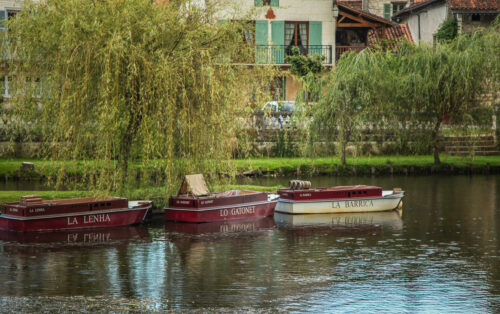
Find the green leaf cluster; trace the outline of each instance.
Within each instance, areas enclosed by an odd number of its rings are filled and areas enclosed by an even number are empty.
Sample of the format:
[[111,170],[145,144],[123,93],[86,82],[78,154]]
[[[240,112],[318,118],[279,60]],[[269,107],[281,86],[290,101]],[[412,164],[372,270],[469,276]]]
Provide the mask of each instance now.
[[446,19],[440,26],[438,30],[435,35],[436,40],[441,43],[452,40],[457,36],[458,30],[457,20],[455,18],[451,17],[447,19]]
[[293,47],[291,51],[293,54],[286,56],[286,62],[291,66],[289,71],[299,77],[304,77],[311,73],[315,75],[321,73],[324,69],[322,62],[324,61],[325,57],[321,55],[309,54],[305,55],[300,53],[299,49],[297,47]]

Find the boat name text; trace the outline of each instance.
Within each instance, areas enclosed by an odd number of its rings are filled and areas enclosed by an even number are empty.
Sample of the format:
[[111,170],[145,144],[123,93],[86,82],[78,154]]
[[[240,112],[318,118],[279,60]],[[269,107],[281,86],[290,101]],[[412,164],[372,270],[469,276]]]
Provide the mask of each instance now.
[[[109,214],[100,214],[98,215],[93,215],[83,216],[83,224],[97,223],[106,222],[111,222]],[[80,219],[80,223],[76,217],[67,217],[68,225],[76,225],[80,224],[81,220]]]
[[246,207],[243,207],[227,209],[221,209],[220,211],[220,215],[221,217],[232,216],[242,215],[249,214],[255,214],[255,206],[250,206]]
[[[373,200],[351,200],[347,201],[336,201],[332,202],[332,208],[343,208],[341,207],[347,208],[366,207],[373,207]],[[344,202],[344,206],[341,206],[341,203]]]
[[45,212],[45,208],[37,208],[33,209],[29,209],[29,213],[34,213]]

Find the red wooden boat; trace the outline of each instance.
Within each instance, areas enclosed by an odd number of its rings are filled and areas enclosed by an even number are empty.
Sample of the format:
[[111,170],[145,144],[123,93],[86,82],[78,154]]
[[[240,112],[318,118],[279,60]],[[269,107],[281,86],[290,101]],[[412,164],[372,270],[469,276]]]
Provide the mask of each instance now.
[[202,175],[186,175],[180,189],[178,195],[170,197],[169,202],[169,207],[165,208],[166,220],[171,221],[190,222],[197,223],[266,217],[273,214],[277,199],[271,199],[267,193],[248,190],[232,190],[219,193],[210,193]]
[[124,198],[115,198],[97,199],[92,197],[54,200],[42,200],[41,196],[33,195],[21,197],[20,202],[7,203],[1,206],[0,223],[0,229],[18,231],[31,231],[62,230],[92,228],[110,227],[136,224],[142,221],[145,217],[152,205],[152,201],[129,201]]

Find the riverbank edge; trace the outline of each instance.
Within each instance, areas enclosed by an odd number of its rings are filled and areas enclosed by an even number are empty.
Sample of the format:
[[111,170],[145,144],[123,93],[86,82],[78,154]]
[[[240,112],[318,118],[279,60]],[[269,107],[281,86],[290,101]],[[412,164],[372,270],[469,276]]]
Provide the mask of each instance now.
[[[440,165],[435,165],[432,156],[384,156],[351,158],[346,165],[342,165],[338,158],[260,158],[233,160],[233,165],[236,170],[236,175],[242,177],[248,176],[252,177],[269,176],[292,176],[296,177],[320,175],[341,176],[373,176],[396,175],[430,175],[434,174],[447,175],[500,174],[500,156],[489,156],[461,157],[442,155]],[[50,161],[38,159],[0,159],[0,180],[9,181],[38,180],[42,181],[47,178],[56,175],[62,168],[66,175],[74,178],[83,177],[85,170],[83,163],[78,161]],[[136,173],[140,176],[141,164],[134,164],[133,168],[137,169]],[[22,167],[23,162],[33,163],[33,167]]]

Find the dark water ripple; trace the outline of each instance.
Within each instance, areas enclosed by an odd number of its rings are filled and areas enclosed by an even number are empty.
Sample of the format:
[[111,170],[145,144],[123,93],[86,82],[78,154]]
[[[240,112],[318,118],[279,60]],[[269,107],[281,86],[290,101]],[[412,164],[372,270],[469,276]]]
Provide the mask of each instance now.
[[[264,220],[210,225],[166,224],[160,216],[145,226],[73,232],[26,234],[0,233],[0,312],[116,311],[120,312],[185,311],[217,312],[251,311],[333,312],[436,313],[498,313],[500,306],[500,176],[408,177],[362,178],[362,183],[380,185],[387,188],[401,185],[407,192],[403,211],[378,214],[310,216],[306,217],[280,215]],[[332,185],[335,178],[317,178],[315,185]],[[336,179],[336,184],[353,184],[354,179]]]

